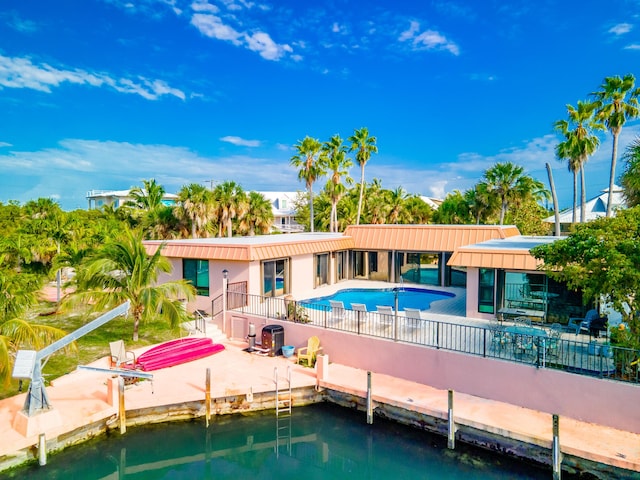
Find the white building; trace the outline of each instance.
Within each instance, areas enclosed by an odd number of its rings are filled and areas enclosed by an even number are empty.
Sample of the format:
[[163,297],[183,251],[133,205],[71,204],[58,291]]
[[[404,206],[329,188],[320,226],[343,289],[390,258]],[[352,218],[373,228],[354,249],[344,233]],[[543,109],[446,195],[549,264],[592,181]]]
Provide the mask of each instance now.
[[295,217],[296,213],[295,208],[295,201],[299,192],[264,192],[257,192],[261,194],[272,204],[272,209],[274,217],[274,221],[272,229],[276,232],[285,233],[300,232],[304,231],[304,227],[296,222]]
[[[112,206],[116,209],[122,206],[127,202],[134,199],[130,196],[130,190],[120,190],[116,191],[112,190],[92,190],[87,192],[86,196],[88,203],[88,209],[99,209],[105,206]],[[163,203],[166,205],[173,205],[177,199],[177,195],[169,193],[165,193],[163,196]]]
[[[601,191],[599,195],[588,200],[585,205],[585,222],[591,221],[597,218],[606,216],[609,189],[607,188]],[[615,215],[615,210],[627,207],[624,197],[622,188],[614,184],[612,203],[612,214]],[[568,232],[572,223],[573,215],[573,209],[569,208],[560,212],[561,232]],[[581,208],[579,200],[576,209],[576,222],[580,222]],[[555,224],[555,216],[553,215],[544,219],[545,222]]]

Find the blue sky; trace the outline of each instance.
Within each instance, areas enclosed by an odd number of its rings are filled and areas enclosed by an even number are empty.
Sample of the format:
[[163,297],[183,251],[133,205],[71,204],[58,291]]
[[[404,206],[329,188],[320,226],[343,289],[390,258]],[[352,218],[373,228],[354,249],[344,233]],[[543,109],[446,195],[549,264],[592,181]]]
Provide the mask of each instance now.
[[[363,125],[378,139],[379,152],[365,167],[368,182],[377,176],[388,189],[401,186],[411,193],[440,197],[453,190],[471,188],[494,162],[514,161],[547,185],[544,163],[551,162],[562,207],[571,203],[572,179],[565,165],[554,158],[553,122],[566,116],[565,104],[587,99],[606,76],[633,74],[640,78],[640,0],[492,1],[342,1],[156,0],[6,1],[0,9],[0,201],[53,197],[66,209],[85,208],[88,189],[126,189],[153,177],[173,193],[186,183],[235,180],[247,190],[303,190],[290,163],[294,144],[308,134],[323,141],[336,133],[346,138]],[[603,134],[601,148],[586,166],[587,194],[592,197],[607,186],[612,138]],[[640,122],[626,126],[620,140],[620,151],[640,132]],[[350,173],[359,180],[357,166]]]

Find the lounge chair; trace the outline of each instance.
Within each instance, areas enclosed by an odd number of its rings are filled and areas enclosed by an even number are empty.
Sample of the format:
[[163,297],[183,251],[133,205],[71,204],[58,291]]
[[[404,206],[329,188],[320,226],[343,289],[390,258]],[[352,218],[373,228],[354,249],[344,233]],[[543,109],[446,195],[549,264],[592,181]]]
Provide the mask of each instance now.
[[365,304],[357,303],[351,303],[351,307],[354,312],[356,312],[356,318],[360,319],[364,319],[363,320],[367,318],[367,311],[366,306]]
[[393,323],[394,317],[394,311],[392,307],[388,306],[376,306],[376,311],[378,314],[381,323],[389,325]]
[[297,363],[301,364],[304,359],[308,367],[313,367],[315,364],[317,353],[323,348],[320,345],[320,341],[317,336],[313,336],[308,339],[307,347],[298,348],[297,359]]
[[405,307],[404,309],[406,320],[407,326],[412,328],[416,328],[419,326],[421,319],[421,310],[415,308],[411,308]]
[[135,368],[136,364],[136,360],[135,353],[131,351],[126,351],[123,339],[109,343],[110,349],[110,364],[111,368]]
[[586,314],[584,318],[569,318],[568,327],[574,329],[577,336],[582,330],[598,338],[600,330],[606,330],[607,317],[601,317],[597,309],[591,309]]
[[341,301],[330,300],[331,314],[331,320],[337,322],[343,320],[345,316],[345,307],[343,302]]

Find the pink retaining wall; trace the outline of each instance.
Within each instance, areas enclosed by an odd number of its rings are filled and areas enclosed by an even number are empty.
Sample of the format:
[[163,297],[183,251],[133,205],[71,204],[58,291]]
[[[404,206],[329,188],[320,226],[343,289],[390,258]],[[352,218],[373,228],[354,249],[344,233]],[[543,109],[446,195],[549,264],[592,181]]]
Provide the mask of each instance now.
[[[229,313],[227,325],[235,325],[236,330],[247,328],[250,321],[256,326],[257,339],[261,339],[261,328],[267,324],[283,325],[285,332],[285,343],[299,347],[306,346],[308,337],[316,335],[320,338],[324,353],[328,355],[330,361],[360,369],[390,375],[445,390],[450,389],[488,399],[500,401],[519,406],[640,434],[640,411],[637,407],[640,397],[640,386],[525,365],[368,337],[289,322]],[[236,338],[243,337],[237,330]]]

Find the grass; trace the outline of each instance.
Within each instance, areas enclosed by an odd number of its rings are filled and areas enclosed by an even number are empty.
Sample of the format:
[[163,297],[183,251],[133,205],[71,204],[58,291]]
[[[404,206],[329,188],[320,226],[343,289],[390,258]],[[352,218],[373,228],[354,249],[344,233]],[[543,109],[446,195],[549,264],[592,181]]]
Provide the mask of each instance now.
[[[131,341],[133,330],[133,320],[117,317],[104,325],[88,333],[77,340],[74,348],[59,351],[50,356],[43,369],[43,374],[46,384],[59,377],[75,370],[77,366],[90,363],[109,354],[109,342],[124,339],[127,350],[131,350],[141,347],[159,343],[184,336],[185,332],[178,329],[172,330],[166,322],[151,322],[140,325],[138,342]],[[54,326],[70,333],[96,318],[98,314],[89,315],[84,312],[58,313],[49,314],[54,307],[50,303],[39,316],[33,319],[33,323]],[[12,378],[8,384],[0,383],[0,399],[6,398],[18,394],[19,381]],[[23,386],[23,391],[27,390],[29,381],[24,381]]]

